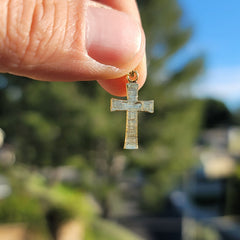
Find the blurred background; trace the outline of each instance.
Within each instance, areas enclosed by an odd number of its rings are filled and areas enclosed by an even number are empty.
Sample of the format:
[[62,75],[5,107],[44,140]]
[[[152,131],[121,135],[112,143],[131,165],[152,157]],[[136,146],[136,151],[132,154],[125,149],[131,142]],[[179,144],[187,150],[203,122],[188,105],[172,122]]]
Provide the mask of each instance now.
[[240,2],[236,0],[223,1],[169,0],[138,0],[147,40],[148,68],[148,80],[139,94],[142,100],[155,99],[155,114],[139,113],[139,150],[127,151],[122,149],[125,125],[125,113],[109,113],[110,96],[94,82],[58,83],[40,82],[6,74],[0,74],[0,239],[19,240],[193,240],[240,240],[240,190],[240,76],[239,13]]

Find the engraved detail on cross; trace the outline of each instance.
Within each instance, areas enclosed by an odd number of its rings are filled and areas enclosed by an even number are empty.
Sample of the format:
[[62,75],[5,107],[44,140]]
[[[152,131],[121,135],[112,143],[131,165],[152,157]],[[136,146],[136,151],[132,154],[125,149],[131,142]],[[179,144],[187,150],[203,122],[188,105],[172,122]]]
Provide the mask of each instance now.
[[153,113],[154,111],[154,102],[153,100],[145,101],[139,101],[138,98],[138,84],[135,82],[130,82],[126,84],[127,90],[127,100],[116,99],[112,98],[111,101],[111,108],[110,106],[111,111],[126,111],[126,127],[125,138],[124,149],[138,149],[138,112],[146,112]]

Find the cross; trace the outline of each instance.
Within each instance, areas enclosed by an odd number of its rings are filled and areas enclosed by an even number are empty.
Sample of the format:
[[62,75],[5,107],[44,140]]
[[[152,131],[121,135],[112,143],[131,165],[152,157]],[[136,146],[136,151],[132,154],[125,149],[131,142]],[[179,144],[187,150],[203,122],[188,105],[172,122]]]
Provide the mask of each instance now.
[[127,88],[127,100],[113,99],[112,97],[111,102],[111,108],[110,106],[111,111],[126,111],[126,127],[125,138],[124,149],[138,149],[138,112],[146,112],[153,113],[154,109],[154,102],[153,100],[147,101],[139,101],[138,98],[138,84],[135,82],[130,82],[126,84]]

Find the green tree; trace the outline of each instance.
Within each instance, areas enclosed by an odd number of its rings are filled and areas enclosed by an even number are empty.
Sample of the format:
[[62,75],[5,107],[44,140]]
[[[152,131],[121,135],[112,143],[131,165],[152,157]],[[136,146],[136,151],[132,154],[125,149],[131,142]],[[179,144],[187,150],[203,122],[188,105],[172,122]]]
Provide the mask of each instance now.
[[[56,83],[39,82],[32,80],[9,75],[4,75],[8,80],[8,85],[4,91],[2,96],[5,101],[1,103],[2,114],[0,121],[0,125],[6,131],[7,141],[15,146],[18,163],[22,163],[37,167],[51,166],[72,165],[79,169],[81,177],[81,187],[92,193],[102,206],[103,210],[103,216],[107,217],[110,212],[111,205],[110,203],[118,193],[116,186],[119,171],[116,167],[116,160],[121,150],[121,144],[124,137],[124,123],[125,119],[124,114],[118,115],[111,114],[109,108],[109,95],[94,83]],[[18,91],[18,97],[15,96]]]
[[193,99],[190,92],[191,85],[203,67],[203,59],[199,57],[183,61],[187,62],[180,67],[174,68],[169,64],[171,60],[188,42],[192,34],[192,27],[182,25],[183,12],[176,0],[148,0],[150,1],[139,0],[143,23],[147,38],[148,68],[148,81],[141,93],[148,98],[155,100],[155,112],[153,117],[143,114],[140,119],[140,133],[142,144],[145,147],[143,151],[134,152],[132,155],[135,164],[141,168],[145,181],[142,192],[142,198],[143,206],[149,210],[155,210],[159,208],[162,199],[172,188],[183,174],[194,162],[194,158],[192,154],[193,146],[198,132],[200,121],[202,106],[201,102]]
[[207,99],[203,100],[204,107],[203,108],[203,116],[202,127],[205,128],[227,127],[233,124],[233,118],[232,114],[223,102],[220,101],[215,99]]

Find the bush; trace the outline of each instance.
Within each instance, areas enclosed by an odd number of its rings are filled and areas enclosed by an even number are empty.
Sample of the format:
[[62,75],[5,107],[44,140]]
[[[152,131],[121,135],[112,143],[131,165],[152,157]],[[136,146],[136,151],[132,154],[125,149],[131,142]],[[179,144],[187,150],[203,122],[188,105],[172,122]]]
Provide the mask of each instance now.
[[45,222],[43,212],[39,203],[37,200],[30,197],[24,194],[18,195],[20,194],[12,194],[12,195],[5,199],[0,201],[0,222],[3,223],[13,223],[24,222],[29,223],[36,226]]

